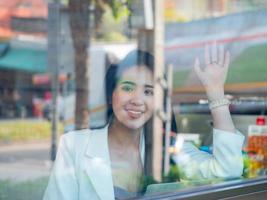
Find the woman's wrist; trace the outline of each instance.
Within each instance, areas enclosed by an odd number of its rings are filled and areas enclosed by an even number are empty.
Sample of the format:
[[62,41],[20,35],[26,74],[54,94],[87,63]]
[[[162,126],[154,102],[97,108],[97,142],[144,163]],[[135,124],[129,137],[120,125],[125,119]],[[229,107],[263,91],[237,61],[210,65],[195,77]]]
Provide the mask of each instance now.
[[223,87],[213,87],[211,88],[206,88],[206,93],[209,101],[213,101],[223,99],[225,98],[224,90]]
[[228,107],[229,109],[230,101],[226,98],[225,97],[223,98],[211,101],[209,101],[209,107],[211,111],[215,109],[223,107]]

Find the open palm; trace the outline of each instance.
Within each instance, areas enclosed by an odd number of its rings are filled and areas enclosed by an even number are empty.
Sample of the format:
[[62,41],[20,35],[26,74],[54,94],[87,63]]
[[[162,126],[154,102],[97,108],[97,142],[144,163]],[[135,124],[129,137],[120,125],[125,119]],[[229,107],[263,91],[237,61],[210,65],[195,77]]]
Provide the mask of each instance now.
[[200,67],[200,63],[198,58],[196,58],[195,62],[194,69],[198,77],[206,89],[212,89],[223,88],[226,79],[229,66],[230,59],[230,55],[229,51],[224,52],[224,47],[221,45],[219,45],[219,48],[215,42],[211,45],[206,45],[205,48],[205,67]]

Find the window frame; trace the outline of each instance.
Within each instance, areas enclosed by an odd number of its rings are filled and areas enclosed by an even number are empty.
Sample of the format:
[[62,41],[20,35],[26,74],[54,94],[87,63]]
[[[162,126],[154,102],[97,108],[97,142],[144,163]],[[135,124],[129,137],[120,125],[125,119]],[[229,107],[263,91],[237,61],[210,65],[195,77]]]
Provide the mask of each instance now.
[[136,199],[145,200],[155,200],[166,199],[170,200],[175,199],[196,200],[219,199],[248,200],[250,199],[257,200],[261,200],[267,197],[267,176],[262,176],[264,177],[259,177],[251,179],[241,179],[230,181],[225,182],[212,185],[199,186],[194,188],[183,189],[183,190],[148,196],[144,196]]

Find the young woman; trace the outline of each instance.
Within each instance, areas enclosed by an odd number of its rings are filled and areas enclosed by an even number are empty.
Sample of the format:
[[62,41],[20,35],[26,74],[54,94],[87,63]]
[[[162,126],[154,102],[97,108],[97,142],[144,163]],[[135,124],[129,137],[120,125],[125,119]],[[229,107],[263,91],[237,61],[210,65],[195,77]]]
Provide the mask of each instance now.
[[[107,84],[106,83],[109,123],[105,128],[92,130],[79,130],[66,134],[61,137],[56,160],[54,164],[49,183],[43,199],[67,199],[71,200],[76,199],[101,199],[103,200],[114,199],[118,192],[123,195],[123,191],[134,192],[138,192],[140,180],[143,174],[144,158],[145,147],[143,129],[146,124],[153,115],[153,77],[154,59],[149,53],[137,50],[130,53],[117,65],[110,68],[106,76]],[[244,137],[235,130],[228,107],[229,103],[224,97],[224,92],[223,88],[229,63],[229,53],[224,54],[224,50],[220,48],[217,54],[217,47],[213,47],[211,55],[206,47],[206,66],[204,69],[200,68],[198,58],[195,63],[195,69],[206,90],[208,97],[211,102],[211,111],[214,122],[214,148],[213,155],[208,154],[200,151],[191,144],[184,144],[173,157],[177,164],[183,171],[183,178],[191,179],[200,178],[229,177],[237,177],[241,176],[243,168],[241,150]]]

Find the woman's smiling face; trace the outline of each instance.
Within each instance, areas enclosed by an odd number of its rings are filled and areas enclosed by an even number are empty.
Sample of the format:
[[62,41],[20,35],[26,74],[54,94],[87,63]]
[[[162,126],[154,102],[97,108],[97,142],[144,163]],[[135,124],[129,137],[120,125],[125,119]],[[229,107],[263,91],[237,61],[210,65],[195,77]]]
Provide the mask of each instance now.
[[112,95],[112,105],[113,111],[117,121],[126,127],[130,129],[134,129],[134,130],[142,128],[146,122],[150,119],[153,113],[154,104],[153,101],[153,76],[152,72],[147,67],[143,66],[140,67],[136,66],[125,70],[120,78]]

